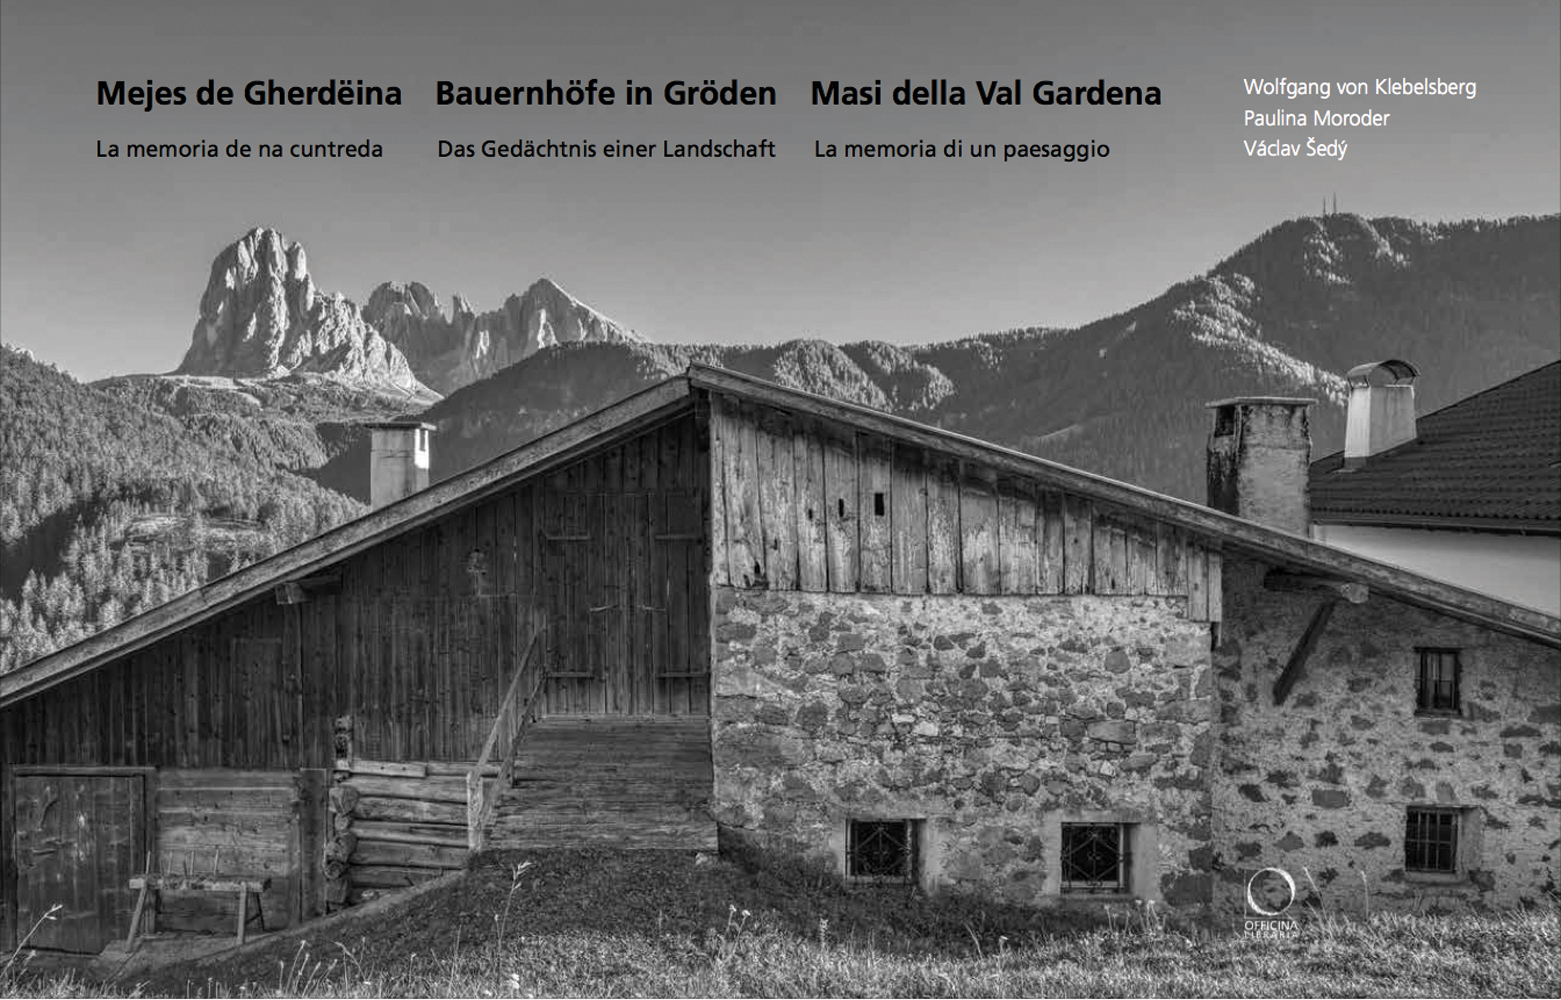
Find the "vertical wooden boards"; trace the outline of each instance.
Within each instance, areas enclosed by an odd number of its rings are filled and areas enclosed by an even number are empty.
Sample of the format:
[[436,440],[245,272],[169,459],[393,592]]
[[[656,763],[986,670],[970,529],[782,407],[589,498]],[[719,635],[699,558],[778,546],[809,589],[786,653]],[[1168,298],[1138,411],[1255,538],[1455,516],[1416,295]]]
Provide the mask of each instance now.
[[1097,507],[1093,530],[1093,581],[1091,592],[1098,594],[1113,595],[1126,593],[1126,566],[1125,533],[1119,521],[1111,515],[1104,515]]
[[1146,593],[1156,595],[1169,595],[1168,562],[1171,556],[1173,529],[1164,523],[1156,521],[1152,526],[1153,536],[1148,540],[1153,546],[1153,565],[1148,577]]
[[1219,551],[1210,550],[1206,551],[1207,604],[1207,620],[1212,623],[1222,622],[1223,587],[1222,568],[1222,556]]
[[957,460],[941,455],[930,455],[926,471],[927,513],[928,591],[934,594],[951,594],[959,591],[961,564],[961,515],[959,467]]
[[1081,594],[1091,592],[1093,559],[1095,549],[1093,535],[1093,510],[1089,501],[1070,495],[1064,495],[1063,506],[1065,569],[1063,592],[1067,594]]
[[624,668],[628,675],[629,697],[634,711],[641,714],[651,713],[654,694],[654,677],[650,652],[648,624],[652,615],[648,567],[651,538],[649,499],[640,489],[638,470],[643,450],[631,444],[625,471],[625,516],[629,523],[628,556],[629,570],[625,584],[627,654]]
[[[662,676],[676,671],[672,664],[674,654],[669,648],[678,626],[674,624],[674,615],[681,615],[681,602],[684,596],[678,592],[676,581],[676,558],[668,538],[671,524],[676,523],[676,509],[669,510],[669,504],[677,503],[659,491],[647,495],[651,537],[648,571],[648,602],[646,608],[649,654],[648,670],[653,679],[651,711],[656,715],[668,711],[669,692]],[[723,561],[712,571],[725,577],[726,567]],[[724,535],[718,510],[711,518]],[[718,478],[721,474],[718,467],[714,473]]]
[[1208,600],[1206,554],[1202,546],[1189,540],[1185,547],[1185,561],[1187,582],[1188,618],[1195,621],[1208,621]]
[[756,411],[751,407],[723,399],[720,406],[721,420],[713,425],[722,436],[721,449],[726,507],[726,541],[729,583],[736,587],[765,587],[766,581],[764,567],[764,540],[758,483]]
[[832,434],[820,427],[823,449],[828,581],[830,592],[853,593],[858,587],[859,547],[857,463],[855,449],[855,436]]
[[827,503],[825,493],[825,461],[822,441],[809,425],[800,421],[794,426],[792,447],[793,451],[795,498],[794,514],[798,562],[798,588],[808,592],[824,592],[829,590],[827,525]]
[[[665,577],[664,642],[659,673],[663,677],[673,677],[686,673],[691,644],[698,640],[689,634],[690,603],[694,595],[688,584],[688,546],[684,538],[692,524],[692,515],[682,494],[666,493],[658,500],[664,504],[665,511],[662,522],[663,572]],[[663,684],[663,691],[666,701],[666,711],[672,711],[681,689],[675,684]]]
[[893,451],[889,441],[870,435],[857,435],[858,475],[858,524],[859,566],[858,583],[860,591],[872,593],[886,593],[892,589],[892,497]]
[[545,682],[546,710],[549,714],[566,714],[569,710],[567,687],[556,675],[570,673],[574,666],[568,661],[573,649],[569,641],[570,632],[565,610],[569,604],[563,573],[563,544],[556,540],[563,537],[567,529],[564,510],[566,481],[561,471],[547,477],[539,484],[537,492],[541,507],[538,529],[538,588],[542,604],[544,647],[539,651],[545,656],[543,669],[549,680]]
[[968,594],[993,594],[1000,591],[1000,574],[998,510],[995,476],[986,470],[966,466],[961,477],[960,512],[961,524],[961,570],[964,592]]
[[1037,501],[1030,484],[1024,481],[1003,478],[998,485],[998,531],[1000,578],[1000,591],[1005,594],[1026,595],[1037,593],[1041,558],[1037,542]]
[[921,594],[927,592],[928,584],[927,484],[921,448],[896,444],[894,448],[891,491],[892,585],[894,592],[900,594]]
[[298,772],[295,778],[295,799],[296,821],[293,827],[293,845],[291,860],[294,905],[291,913],[294,923],[302,923],[326,912],[325,881],[322,863],[325,844],[330,835],[326,802],[329,774],[327,770],[306,768]]
[[764,542],[765,574],[769,588],[780,590],[797,590],[799,570],[795,480],[796,472],[791,429],[783,414],[765,407],[759,414],[757,432],[757,481]]
[[198,643],[199,630],[191,630],[180,634],[177,639],[182,660],[184,697],[182,739],[175,763],[182,767],[194,766],[199,758],[200,732],[199,723],[202,702],[201,683],[203,672]]
[[1039,562],[1037,592],[1041,594],[1060,595],[1065,591],[1066,546],[1062,495],[1054,491],[1043,491],[1038,502],[1038,554]]
[[[727,443],[731,433],[727,414],[728,402],[718,394],[711,394],[710,398],[708,435],[710,444],[709,482],[711,501],[711,515],[708,521],[711,534],[711,577],[713,586],[732,585],[729,569],[728,536],[728,507],[725,483],[727,472]],[[654,484],[647,484],[647,489],[654,489]]]
[[1135,525],[1130,540],[1135,550],[1130,561],[1130,575],[1133,594],[1148,594],[1155,593],[1158,575],[1157,522],[1140,522]]

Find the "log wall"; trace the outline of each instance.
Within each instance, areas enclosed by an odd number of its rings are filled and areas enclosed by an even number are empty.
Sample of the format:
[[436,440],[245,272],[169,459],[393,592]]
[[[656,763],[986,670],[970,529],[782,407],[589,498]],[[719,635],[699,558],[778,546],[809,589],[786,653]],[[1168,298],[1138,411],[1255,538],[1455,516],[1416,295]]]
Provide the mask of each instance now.
[[371,900],[389,890],[411,886],[464,866],[468,857],[467,838],[466,774],[471,762],[380,762],[356,759],[340,762],[329,797],[332,838],[326,849],[327,896],[332,907]]
[[1080,594],[1186,597],[1188,618],[1214,622],[1220,620],[1220,556],[1172,526],[1052,488],[1040,481],[999,473],[981,463],[713,393],[711,401],[712,573],[715,584],[747,588],[845,593],[1041,595]]

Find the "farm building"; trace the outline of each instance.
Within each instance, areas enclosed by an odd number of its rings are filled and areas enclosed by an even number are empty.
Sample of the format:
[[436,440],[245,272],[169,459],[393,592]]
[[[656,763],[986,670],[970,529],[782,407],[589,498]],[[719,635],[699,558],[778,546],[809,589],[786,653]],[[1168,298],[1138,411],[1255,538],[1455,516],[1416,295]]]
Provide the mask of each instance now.
[[[1561,620],[1365,559],[1247,519],[1252,462],[1296,462],[1304,484],[1306,407],[1296,400],[1234,400],[1218,406],[1211,450],[1223,511],[1180,501],[919,424],[711,368],[696,367],[567,427],[0,678],[0,880],[6,941],[15,941],[55,902],[64,906],[33,944],[89,952],[139,926],[212,930],[284,926],[463,864],[470,850],[601,841],[682,849],[739,846],[817,859],[853,882],[971,891],[1038,906],[1139,897],[1201,907],[1241,897],[1243,881],[1263,866],[1309,866],[1324,887],[1358,871],[1393,900],[1511,906],[1557,882]],[[427,425],[378,426],[376,469],[426,453]]]

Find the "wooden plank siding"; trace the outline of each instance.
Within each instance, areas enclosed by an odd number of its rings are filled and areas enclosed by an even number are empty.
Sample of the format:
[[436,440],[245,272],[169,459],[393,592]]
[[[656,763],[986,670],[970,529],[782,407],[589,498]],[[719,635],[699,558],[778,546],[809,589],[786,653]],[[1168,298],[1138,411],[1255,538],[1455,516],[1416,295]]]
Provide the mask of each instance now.
[[1189,618],[1218,622],[1220,611],[1220,553],[1190,541],[1184,532],[1156,520],[954,456],[715,393],[711,397],[712,454],[710,494],[716,499],[711,526],[714,548],[729,555],[712,565],[716,585],[845,593],[1041,595],[1077,594],[1174,596],[1187,599]]
[[330,569],[341,581],[334,591],[311,592],[302,604],[280,605],[268,594],[158,640],[97,671],[74,678],[0,711],[0,763],[273,770],[333,766],[333,719],[352,714],[359,756],[391,760],[470,760],[476,756],[526,636],[542,624],[549,626],[549,671],[586,676],[559,678],[549,691],[549,711],[702,714],[708,712],[708,443],[692,410],[618,440],[563,468],[518,482],[344,559]]

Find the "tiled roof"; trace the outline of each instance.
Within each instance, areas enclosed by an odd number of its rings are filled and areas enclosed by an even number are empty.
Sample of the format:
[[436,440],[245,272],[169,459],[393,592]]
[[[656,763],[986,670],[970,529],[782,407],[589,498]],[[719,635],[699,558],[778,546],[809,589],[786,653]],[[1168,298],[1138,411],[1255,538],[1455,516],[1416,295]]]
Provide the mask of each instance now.
[[1454,526],[1561,533],[1561,362],[1554,362],[1417,419],[1417,439],[1368,459],[1362,468],[1343,472],[1343,451],[1313,462],[1310,472],[1310,497],[1313,520],[1326,523]]

